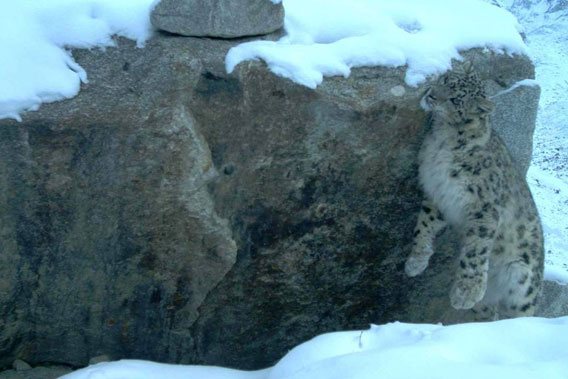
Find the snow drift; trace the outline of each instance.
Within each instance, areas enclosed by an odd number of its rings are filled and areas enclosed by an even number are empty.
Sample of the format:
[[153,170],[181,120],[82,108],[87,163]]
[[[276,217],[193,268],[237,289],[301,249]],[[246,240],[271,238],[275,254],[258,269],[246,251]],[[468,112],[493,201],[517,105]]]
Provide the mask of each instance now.
[[391,323],[379,326],[371,326],[370,330],[332,333],[319,336],[293,349],[273,367],[265,370],[250,372],[203,366],[189,366],[160,364],[144,361],[127,360],[109,363],[102,363],[77,371],[61,378],[68,379],[104,379],[145,378],[226,379],[372,379],[380,378],[399,379],[417,378],[428,379],[459,378],[463,379],[494,378],[532,379],[536,378],[565,379],[568,370],[568,316],[559,319],[523,318],[486,323],[476,323],[447,326],[424,324]]

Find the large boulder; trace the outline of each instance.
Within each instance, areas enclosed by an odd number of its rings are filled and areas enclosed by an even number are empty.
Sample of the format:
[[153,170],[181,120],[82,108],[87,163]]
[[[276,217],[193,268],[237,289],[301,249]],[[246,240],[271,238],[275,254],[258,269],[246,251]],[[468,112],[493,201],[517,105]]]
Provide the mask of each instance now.
[[283,27],[284,20],[284,9],[281,2],[275,3],[270,0],[219,0],[215,1],[207,0],[161,0],[151,12],[151,22],[155,28],[176,34],[187,36],[197,36],[225,38],[234,38],[248,36],[269,34]]
[[[349,78],[328,78],[315,91],[272,74],[262,62],[244,62],[229,76],[224,69],[224,58],[233,41],[159,36],[149,40],[145,49],[137,49],[131,41],[119,40],[117,49],[73,51],[75,59],[89,72],[89,82],[74,99],[41,106],[40,111],[26,114],[22,123],[0,120],[0,368],[18,358],[31,362],[58,362],[81,366],[97,355],[183,363],[202,363],[252,369],[272,364],[294,345],[321,333],[392,321],[433,322],[464,319],[449,306],[448,291],[452,279],[455,235],[447,234],[427,271],[417,278],[406,278],[403,268],[422,196],[417,181],[417,155],[424,133],[426,115],[418,104],[427,82],[414,89],[404,84],[405,68],[357,68]],[[467,52],[494,94],[521,80],[534,77],[534,69],[528,57],[488,53],[478,50]],[[517,128],[515,124],[503,118],[501,128]],[[512,101],[510,107],[520,110],[523,104]]]

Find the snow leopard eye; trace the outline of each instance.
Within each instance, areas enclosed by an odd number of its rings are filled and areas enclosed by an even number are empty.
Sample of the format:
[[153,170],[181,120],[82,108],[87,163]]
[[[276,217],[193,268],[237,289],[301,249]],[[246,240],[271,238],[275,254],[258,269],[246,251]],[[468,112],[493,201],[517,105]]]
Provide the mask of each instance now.
[[427,97],[427,99],[431,100],[435,100],[433,101],[437,100],[437,97],[431,94],[428,94]]

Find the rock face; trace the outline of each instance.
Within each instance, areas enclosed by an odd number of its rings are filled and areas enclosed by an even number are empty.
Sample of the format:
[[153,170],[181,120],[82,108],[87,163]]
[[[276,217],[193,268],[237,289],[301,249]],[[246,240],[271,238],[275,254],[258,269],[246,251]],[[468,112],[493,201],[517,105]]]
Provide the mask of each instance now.
[[538,102],[540,95],[540,87],[536,85],[532,86],[519,86],[506,93],[498,94],[491,99],[499,110],[491,115],[491,121],[495,128],[506,143],[510,153],[522,173],[526,176],[532,156],[533,141],[532,137],[534,132],[538,107]]
[[[0,367],[7,366],[17,357],[32,363],[57,362],[80,366],[96,355],[184,363],[202,363],[250,369],[270,365],[293,346],[321,333],[392,321],[433,322],[464,319],[450,307],[448,297],[454,258],[450,233],[440,241],[441,250],[422,277],[405,278],[403,266],[422,196],[417,184],[417,154],[424,132],[425,114],[418,105],[426,84],[414,89],[404,85],[405,68],[355,68],[349,78],[330,78],[314,91],[271,74],[261,62],[242,63],[230,76],[224,70],[224,58],[232,41],[160,36],[149,41],[143,50],[122,39],[114,49],[73,52],[76,59],[89,73],[89,82],[75,99],[42,106],[40,111],[26,114],[22,123],[0,120]],[[493,94],[503,90],[520,80],[535,76],[528,57],[468,52]],[[501,129],[516,128],[508,119],[502,119]],[[512,107],[523,107],[511,100]]]
[[72,368],[52,366],[50,367],[40,367],[24,371],[8,370],[0,372],[0,379],[56,379],[64,375],[68,374],[72,372]]
[[201,36],[227,38],[234,38],[247,36],[268,34],[282,28],[284,20],[284,9],[281,2],[276,4],[269,0],[219,0],[215,1],[207,0],[161,0],[151,13],[151,24],[158,29],[172,33],[187,36]]

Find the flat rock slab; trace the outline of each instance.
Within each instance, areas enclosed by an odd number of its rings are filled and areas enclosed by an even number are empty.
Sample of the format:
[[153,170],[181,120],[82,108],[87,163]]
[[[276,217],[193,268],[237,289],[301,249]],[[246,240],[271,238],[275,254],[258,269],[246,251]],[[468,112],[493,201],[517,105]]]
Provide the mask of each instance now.
[[268,34],[282,28],[284,20],[284,9],[281,2],[276,4],[269,0],[243,0],[239,1],[229,0],[212,1],[208,0],[162,0],[154,9],[151,14],[152,25],[158,29],[172,33],[187,36],[228,38],[235,38],[247,36]]

